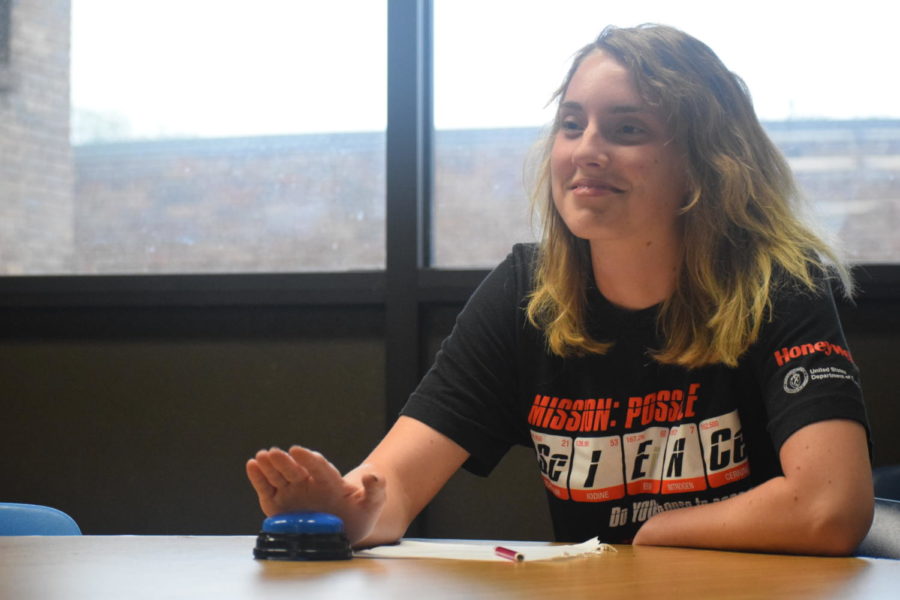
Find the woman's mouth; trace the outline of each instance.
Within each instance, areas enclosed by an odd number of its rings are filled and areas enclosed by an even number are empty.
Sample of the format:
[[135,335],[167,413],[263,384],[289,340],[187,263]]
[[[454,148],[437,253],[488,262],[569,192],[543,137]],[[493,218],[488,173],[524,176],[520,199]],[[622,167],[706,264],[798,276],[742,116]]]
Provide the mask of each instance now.
[[595,180],[581,179],[574,182],[569,188],[575,195],[602,195],[616,193],[621,193],[625,191],[601,180]]

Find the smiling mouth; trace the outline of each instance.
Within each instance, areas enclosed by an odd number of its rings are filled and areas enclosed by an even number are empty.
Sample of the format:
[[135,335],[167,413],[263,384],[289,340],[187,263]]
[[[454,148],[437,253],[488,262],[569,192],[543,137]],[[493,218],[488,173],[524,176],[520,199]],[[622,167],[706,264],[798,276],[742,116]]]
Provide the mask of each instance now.
[[624,190],[611,185],[600,182],[576,182],[568,188],[577,195],[600,195],[614,193],[622,193]]

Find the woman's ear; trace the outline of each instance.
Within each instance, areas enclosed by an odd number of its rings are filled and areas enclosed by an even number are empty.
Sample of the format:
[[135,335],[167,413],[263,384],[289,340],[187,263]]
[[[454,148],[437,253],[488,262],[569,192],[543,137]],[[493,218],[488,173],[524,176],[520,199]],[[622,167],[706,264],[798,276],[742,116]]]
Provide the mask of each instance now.
[[684,192],[682,205],[680,210],[680,214],[685,214],[697,206],[700,201],[701,195],[700,186],[694,183],[691,173],[686,168],[685,179],[685,184],[686,188]]

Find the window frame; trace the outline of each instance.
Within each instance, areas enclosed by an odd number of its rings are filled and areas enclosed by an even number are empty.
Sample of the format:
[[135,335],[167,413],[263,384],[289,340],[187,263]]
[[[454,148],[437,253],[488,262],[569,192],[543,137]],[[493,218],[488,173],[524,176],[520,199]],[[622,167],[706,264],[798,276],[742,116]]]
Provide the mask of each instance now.
[[[430,266],[433,166],[432,139],[432,0],[388,0],[388,114],[386,138],[386,264],[384,270],[368,271],[261,274],[235,274],[0,276],[0,308],[43,307],[72,308],[78,307],[279,306],[339,305],[344,306],[380,306],[385,310],[387,332],[388,424],[392,421],[422,372],[420,312],[426,304],[463,303],[488,271],[484,269],[445,269]],[[900,263],[876,264],[863,263],[856,266],[860,300],[900,300]],[[0,0],[0,8],[11,7],[11,3]]]
[[13,4],[12,0],[0,0],[0,92],[6,91],[12,88],[12,68],[11,70],[13,48],[12,39],[12,12]]

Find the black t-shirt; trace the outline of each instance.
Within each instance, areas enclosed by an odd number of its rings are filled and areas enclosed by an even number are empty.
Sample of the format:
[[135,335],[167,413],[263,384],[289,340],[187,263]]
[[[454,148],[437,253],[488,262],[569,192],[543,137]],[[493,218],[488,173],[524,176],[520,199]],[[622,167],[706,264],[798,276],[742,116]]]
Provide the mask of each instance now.
[[774,317],[735,368],[719,365],[690,369],[658,363],[647,352],[661,346],[656,325],[657,307],[632,312],[612,306],[596,289],[589,289],[589,329],[596,339],[615,342],[608,354],[565,359],[550,354],[542,333],[528,322],[524,311],[531,286],[535,247],[531,245],[519,245],[481,284],[459,316],[451,335],[445,340],[432,366],[402,411],[451,438],[471,454],[464,467],[481,476],[489,473],[513,444],[533,446],[546,489],[556,538],[560,541],[580,541],[596,536],[610,543],[629,542],[643,522],[658,511],[723,500],[782,473],[777,453],[786,439],[799,428],[818,421],[840,418],[866,423],[858,372],[850,356],[827,282],[819,296],[786,286],[774,297]]

